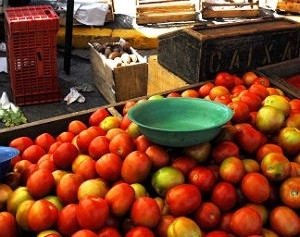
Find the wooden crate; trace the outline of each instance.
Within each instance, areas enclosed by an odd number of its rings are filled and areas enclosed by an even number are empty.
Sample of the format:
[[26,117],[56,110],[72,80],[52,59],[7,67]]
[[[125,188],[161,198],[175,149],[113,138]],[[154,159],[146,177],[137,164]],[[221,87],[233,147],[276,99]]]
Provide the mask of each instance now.
[[148,58],[148,81],[147,94],[151,94],[160,93],[164,91],[178,88],[187,85],[187,82],[178,77],[170,71],[167,69],[161,66],[157,61],[157,55],[153,55]]
[[[103,96],[109,103],[113,103],[123,101],[142,96],[147,94],[148,66],[146,58],[145,58],[140,55],[131,47],[131,52],[138,57],[138,62],[134,64],[112,68],[108,63],[106,56],[104,54],[100,53],[90,44],[90,58],[93,74],[93,80],[95,85]],[[125,41],[118,37],[101,37],[93,41],[103,42],[114,42]]]
[[163,34],[158,37],[158,62],[163,66],[184,80],[191,84],[203,80],[208,80],[215,77],[216,73],[223,71],[227,71],[233,73],[238,73],[264,66],[299,57],[300,49],[300,23],[286,19],[281,18],[270,20],[259,20],[223,25],[212,25],[206,26],[200,25],[185,29],[181,29],[170,33]]
[[136,13],[136,23],[139,24],[164,23],[173,22],[197,21],[197,17],[195,4],[188,0],[137,0]]
[[257,68],[257,72],[261,75],[266,77],[270,79],[271,83],[275,85],[277,87],[286,91],[287,95],[291,97],[293,97],[300,98],[300,88],[295,87],[286,81],[286,79],[291,77],[293,76],[300,75],[300,58],[295,58],[297,59],[294,59],[266,66]]
[[201,10],[202,18],[232,18],[236,17],[245,18],[257,17],[259,15],[260,11],[259,6],[259,2],[255,0],[256,1],[244,1],[243,3],[227,2],[223,2],[223,1],[219,3],[214,1],[213,3],[209,2],[202,1],[201,6]]

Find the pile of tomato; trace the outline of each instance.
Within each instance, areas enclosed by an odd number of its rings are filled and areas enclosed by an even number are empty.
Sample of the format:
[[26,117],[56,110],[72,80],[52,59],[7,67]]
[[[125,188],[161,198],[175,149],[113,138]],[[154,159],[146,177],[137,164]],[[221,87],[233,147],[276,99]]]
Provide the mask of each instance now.
[[128,110],[137,103],[143,103],[145,99],[126,102],[120,113],[121,117],[113,116],[104,108],[100,108],[90,115],[88,125],[76,119],[69,123],[65,130],[55,137],[50,131],[33,138],[30,135],[16,138],[9,142],[9,146],[19,149],[20,155],[12,160],[10,170],[2,179],[0,186],[0,237],[31,236],[46,237],[117,237],[121,236],[130,237],[203,237],[247,237],[251,236],[274,237],[278,236],[293,237],[300,236],[300,99],[288,97],[281,89],[273,87],[268,79],[249,71],[239,77],[225,72],[218,73],[215,79],[198,87],[162,95],[152,96],[146,99],[157,99],[178,96],[213,100],[228,105],[233,111],[233,119],[223,126],[221,132],[211,141],[190,147],[178,148],[163,147],[152,142],[139,132],[138,126],[130,121],[127,114]]

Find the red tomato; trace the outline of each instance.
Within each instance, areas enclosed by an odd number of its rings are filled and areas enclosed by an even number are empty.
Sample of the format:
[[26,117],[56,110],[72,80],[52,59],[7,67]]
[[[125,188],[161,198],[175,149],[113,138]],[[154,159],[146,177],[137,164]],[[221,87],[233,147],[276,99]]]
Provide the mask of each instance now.
[[151,161],[146,153],[138,151],[133,151],[126,156],[123,162],[121,169],[121,176],[124,180],[126,182],[132,184],[130,183],[135,183],[144,182],[147,178],[149,175],[151,171],[152,165]]
[[161,215],[160,219],[156,227],[155,228],[155,232],[156,236],[165,237],[167,237],[167,230],[170,224],[174,221],[175,217],[171,215],[167,214],[165,215]]
[[230,95],[230,91],[224,86],[214,86],[210,91],[208,96],[209,96],[210,99],[213,100],[218,96],[225,95]]
[[221,211],[228,211],[235,206],[236,202],[237,202],[238,196],[236,189],[231,182],[222,181],[218,183],[217,183],[213,189],[211,195],[210,199],[213,203],[217,205]]
[[39,199],[34,202],[30,207],[27,213],[27,222],[30,229],[36,232],[40,232],[44,230],[51,229],[56,224],[58,217],[58,211],[55,205],[49,201],[45,199]]
[[300,207],[300,177],[289,177],[282,182],[280,186],[280,197],[283,203],[288,206],[294,209],[299,209]]
[[168,165],[170,160],[170,157],[166,150],[162,147],[157,145],[152,145],[148,147],[145,152],[148,156],[152,163],[152,167],[155,169],[159,169],[160,168]]
[[247,87],[246,86],[242,84],[237,84],[239,85],[235,85],[230,91],[231,96],[232,94],[232,98],[238,97],[243,91],[247,90]]
[[262,106],[262,101],[263,101],[260,96],[255,93],[252,92],[248,90],[242,92],[240,96],[240,101],[241,101],[245,102],[248,106],[250,112],[254,111],[258,111],[261,106]]
[[86,229],[81,229],[79,230],[72,235],[71,237],[98,237],[98,235],[93,231]]
[[76,137],[76,143],[78,148],[81,153],[86,153],[92,140],[98,136],[102,136],[106,133],[101,131],[103,130],[98,126],[91,126],[86,129],[80,132]]
[[4,212],[0,212],[0,229],[1,229],[0,233],[0,237],[13,237],[17,236],[17,224],[14,216],[9,212],[3,211]]
[[27,147],[28,147],[34,144],[34,142],[31,138],[26,136],[21,136],[23,137],[18,137],[14,139],[9,142],[9,146],[15,148],[19,150],[22,155],[22,153]]
[[98,109],[91,114],[89,118],[89,125],[92,126],[99,126],[100,123],[104,118],[109,116],[111,114],[107,111],[108,110],[104,108],[100,108]]
[[203,166],[197,166],[191,170],[188,177],[190,183],[195,185],[199,188],[201,192],[210,192],[216,183],[217,182],[216,177],[211,169],[207,168]]
[[21,155],[22,157],[22,159],[28,160],[32,163],[37,163],[40,157],[41,157],[46,154],[46,152],[41,146],[34,144],[26,148]]
[[158,223],[160,219],[161,213],[160,214],[160,209],[157,202],[152,198],[150,197],[144,196],[134,200],[130,212],[130,217],[132,221],[132,223],[136,226],[142,226],[150,228],[155,228]]
[[263,226],[267,226],[266,225],[269,219],[269,209],[265,206],[267,205],[261,204],[257,204],[250,202],[251,203],[246,203],[245,206],[252,208],[257,211],[257,213],[261,216],[262,220]]
[[62,132],[56,137],[56,141],[59,142],[72,142],[73,138],[74,140],[75,135],[72,133],[68,131],[64,131]]
[[188,177],[190,172],[193,168],[197,166],[197,161],[194,159],[190,157],[184,156],[180,157],[178,157],[172,160],[171,166],[178,169],[179,170],[186,176],[184,177]]
[[106,153],[97,160],[95,166],[96,171],[100,177],[104,178],[105,180],[113,182],[119,180],[121,176],[121,169],[123,161],[122,160],[117,154],[111,153]]
[[203,98],[209,95],[210,90],[215,86],[215,84],[211,82],[208,82],[204,84],[199,87],[198,92],[200,97]]
[[110,226],[107,226],[103,228],[97,233],[98,235],[98,237],[122,237],[121,233],[115,228]]
[[230,182],[234,184],[238,183],[246,173],[245,167],[243,161],[239,158],[234,156],[230,156],[232,157],[225,158],[221,163],[219,167],[219,176],[222,180]]
[[300,230],[300,222],[299,217],[295,211],[293,209],[286,206],[278,206],[276,207],[270,211],[270,215],[269,220],[271,229],[275,231],[278,235],[287,237],[298,236],[299,236]]
[[258,78],[257,74],[252,71],[249,71],[245,72],[242,76],[242,80],[243,80],[245,85],[249,87],[249,86],[253,84],[256,79]]
[[213,147],[211,156],[217,164],[219,164],[225,159],[228,157],[233,157],[231,156],[239,157],[240,153],[239,146],[238,148],[237,144],[231,141],[223,141],[219,143],[218,143]]
[[247,237],[253,235],[260,235],[262,228],[262,220],[260,215],[253,209],[249,207],[245,206],[236,210],[231,216],[229,226],[233,233],[240,237]]
[[52,144],[57,140],[50,134],[48,133],[43,133],[39,135],[35,138],[35,144],[40,146],[47,152]]
[[151,229],[144,226],[136,226],[134,227],[128,231],[125,235],[125,237],[155,237],[155,236],[152,230]]
[[29,192],[33,198],[38,199],[43,197],[50,193],[55,186],[55,181],[51,171],[47,169],[38,169],[30,175],[28,179],[27,178],[26,186]]
[[215,230],[211,231],[205,234],[205,237],[230,237],[230,235],[226,232],[222,230]]
[[229,95],[220,95],[215,97],[214,100],[214,101],[227,105],[232,102],[231,95],[227,94]]
[[108,203],[110,207],[110,211],[111,211],[113,215],[118,216],[118,217],[123,216],[128,212],[131,207],[131,206],[135,199],[135,192],[132,186],[127,183],[123,182],[124,183],[118,183],[111,187],[107,192],[105,196],[105,199]]
[[219,72],[216,76],[214,80],[215,85],[219,86],[223,86],[230,90],[235,84],[235,80],[233,76],[233,75],[229,74],[231,73],[225,72]]
[[125,157],[131,152],[135,150],[135,143],[133,139],[133,138],[130,137],[128,133],[121,133],[116,135],[111,139],[111,140],[109,144],[109,151],[118,155],[123,158]]
[[246,122],[249,120],[250,116],[250,112],[248,106],[245,102],[241,101],[233,101],[227,105],[227,106],[233,110],[233,114],[232,121],[234,123],[241,123]]
[[172,188],[167,191],[165,199],[168,206],[171,214],[175,216],[181,216],[186,215],[196,210],[200,204],[202,200],[202,196],[199,189],[198,189],[196,185],[190,184],[181,184]]
[[64,204],[77,203],[78,201],[77,192],[79,187],[84,180],[83,179],[81,176],[73,173],[69,173],[64,175],[63,176],[58,183],[56,187],[56,194],[59,198]]
[[190,236],[201,237],[202,235],[202,233],[197,223],[190,218],[185,216],[179,216],[181,217],[176,217],[173,222],[169,225],[167,232],[167,236],[170,237],[175,237]]
[[77,135],[82,131],[86,129],[87,129],[87,125],[82,122],[83,121],[78,120],[75,120],[71,121],[68,125],[68,131],[74,134],[75,135]]
[[63,169],[66,170],[70,169],[73,161],[74,161],[78,154],[78,150],[76,146],[73,144],[69,142],[63,142],[65,143],[61,143],[53,153],[53,160],[55,164],[59,169]]
[[147,151],[146,150],[149,146],[153,145],[152,142],[151,143],[145,135],[139,135],[135,140],[136,150],[143,152]]
[[259,162],[261,162],[264,157],[269,153],[274,152],[283,153],[283,151],[281,147],[279,145],[271,143],[267,143],[258,148],[257,152],[256,153],[256,160]]
[[248,90],[253,93],[256,94],[263,100],[268,96],[270,95],[266,87],[260,84],[256,83],[254,83],[254,84],[250,86]]
[[131,107],[135,105],[137,103],[134,101],[126,101],[125,103],[122,111],[122,115],[125,115]]
[[271,188],[268,179],[263,175],[259,173],[248,173],[242,178],[241,185],[241,189],[246,198],[250,201],[254,203],[261,203],[265,201],[269,198],[271,192]]
[[266,155],[261,162],[261,170],[262,172],[269,180],[274,181],[279,181],[283,180],[289,176],[291,171],[291,167],[289,159],[283,154],[281,153],[277,153],[273,152]]
[[89,145],[88,146],[88,153],[92,158],[96,160],[100,158],[103,155],[109,152],[109,146],[110,140],[105,136],[98,136],[91,140],[91,141]]
[[195,89],[187,89],[185,90],[181,93],[182,98],[183,97],[196,98],[200,97],[199,96],[199,94],[198,91]]
[[62,208],[59,214],[57,222],[57,228],[60,233],[66,236],[70,236],[80,229],[79,225],[77,221],[76,216],[77,204],[73,203],[69,204],[68,204]]
[[270,80],[268,78],[264,77],[259,77],[255,79],[253,83],[254,84],[259,84],[267,88],[268,87],[270,87]]
[[[258,148],[267,142],[267,138],[265,134],[254,128],[251,124],[247,123],[240,123],[235,125],[236,129],[237,127],[237,132],[235,136],[236,141],[240,148],[247,152],[251,154],[256,152]],[[251,138],[251,139],[248,138],[252,137]]]
[[76,216],[79,226],[83,229],[88,229],[94,231],[100,230],[100,229],[104,224],[108,216],[109,212],[109,206],[107,202],[107,201],[100,197],[85,197],[80,200],[77,207]]
[[217,205],[211,202],[202,202],[199,207],[195,212],[194,217],[196,222],[199,226],[201,230],[206,230],[204,231],[211,230],[217,227],[220,221],[221,216],[221,212]]

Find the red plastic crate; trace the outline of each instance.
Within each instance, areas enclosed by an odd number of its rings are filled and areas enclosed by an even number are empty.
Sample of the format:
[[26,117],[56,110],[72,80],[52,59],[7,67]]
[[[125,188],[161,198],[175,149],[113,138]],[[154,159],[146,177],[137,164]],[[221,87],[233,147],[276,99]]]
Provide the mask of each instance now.
[[50,5],[41,5],[39,6],[33,6],[6,8],[5,13],[5,24],[6,32],[7,52],[8,70],[10,78],[12,92],[16,105],[25,105],[49,102],[61,100],[60,90],[58,82],[56,35],[59,28],[59,17]]

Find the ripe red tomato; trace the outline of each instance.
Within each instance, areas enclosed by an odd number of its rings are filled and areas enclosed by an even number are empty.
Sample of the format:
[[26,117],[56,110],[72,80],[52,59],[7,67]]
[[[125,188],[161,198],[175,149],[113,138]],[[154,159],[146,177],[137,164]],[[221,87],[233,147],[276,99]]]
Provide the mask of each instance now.
[[32,163],[34,163],[34,164],[38,162],[39,158],[46,154],[46,152],[41,146],[34,144],[26,148],[21,155],[22,159],[28,160]]
[[236,210],[231,216],[229,226],[233,233],[240,237],[245,237],[253,235],[260,235],[262,228],[262,220],[260,215],[253,209],[249,207],[245,206]]
[[135,199],[135,192],[133,188],[130,184],[123,182],[122,183],[118,183],[114,185],[109,189],[105,195],[105,199],[108,203],[110,207],[110,211],[113,215],[118,216],[118,217],[123,216],[128,212],[131,207],[131,206]]
[[44,230],[51,229],[56,224],[58,217],[58,210],[55,205],[51,202],[45,199],[40,199],[38,200],[37,200],[32,204],[28,210],[27,215],[27,223],[30,229],[36,232],[40,232]]
[[210,90],[215,86],[215,84],[211,82],[208,82],[204,84],[199,87],[198,92],[200,97],[203,98],[209,95]]
[[160,209],[156,200],[150,197],[144,196],[134,200],[134,201],[131,207],[130,213],[130,217],[132,221],[132,223],[136,226],[142,226],[150,228],[154,228],[159,223],[160,217],[161,216]]
[[214,101],[227,105],[232,102],[232,99],[230,94],[226,95],[219,95],[214,98]]
[[249,71],[245,72],[242,76],[242,80],[243,80],[245,85],[249,87],[249,86],[253,84],[256,79],[258,78],[257,74],[252,71]]
[[199,208],[195,211],[194,217],[196,222],[199,226],[201,230],[205,230],[206,231],[211,230],[217,227],[220,221],[221,216],[221,212],[217,205],[216,205],[212,202],[207,201],[200,204]]
[[246,198],[250,201],[254,203],[261,203],[265,201],[269,198],[271,192],[271,188],[268,179],[263,175],[259,173],[248,173],[242,178],[241,185],[241,189]]
[[91,114],[89,118],[89,125],[92,126],[99,126],[100,122],[106,117],[110,116],[110,114],[107,109],[103,108],[100,108],[98,109]]
[[91,197],[86,197],[81,199],[78,204],[76,212],[76,216],[79,226],[83,229],[88,229],[94,231],[100,230],[100,229],[104,224],[109,214],[109,206],[106,200],[100,197],[93,197],[89,196]]
[[230,237],[230,235],[226,232],[222,230],[215,230],[211,231],[205,234],[205,237]]
[[96,237],[109,237],[107,236],[114,237],[122,237],[121,233],[114,227],[110,226],[107,226],[103,228],[97,233],[98,236]]
[[34,142],[31,138],[26,136],[21,136],[23,137],[18,137],[14,139],[9,142],[9,146],[15,148],[19,150],[22,155],[22,153],[27,147],[28,147],[34,144]]
[[125,182],[130,183],[130,184],[135,183],[144,182],[147,178],[149,175],[151,171],[152,165],[151,161],[146,153],[138,151],[133,151],[126,156],[123,162],[121,169],[121,176]]
[[223,86],[230,90],[235,84],[235,80],[233,76],[233,75],[229,74],[231,73],[225,72],[219,72],[216,76],[214,80],[215,85],[219,86]]
[[184,183],[176,186],[172,188],[167,191],[165,199],[168,206],[171,214],[175,216],[183,216],[188,214],[196,210],[201,203],[202,199],[202,196],[200,191],[196,185]]
[[233,110],[233,114],[232,121],[234,123],[243,123],[249,121],[250,116],[250,112],[248,106],[245,102],[241,101],[233,101],[227,105],[227,106]]
[[17,236],[17,224],[14,216],[10,212],[4,211],[2,212],[0,212],[0,227],[1,231],[0,233],[0,237],[13,237]]
[[88,153],[92,158],[96,160],[100,158],[103,155],[109,152],[109,146],[110,140],[105,136],[98,136],[91,140],[91,141],[88,147]]
[[210,192],[216,183],[217,182],[216,177],[211,169],[208,168],[203,166],[196,166],[190,171],[188,176],[189,182],[190,183],[195,185],[199,188],[201,192]]
[[160,219],[156,227],[155,228],[155,232],[156,236],[165,237],[167,237],[167,231],[170,224],[174,221],[175,217],[171,215],[167,214],[165,215],[161,215]]
[[57,228],[60,233],[66,236],[70,236],[80,229],[80,227],[77,221],[76,216],[77,204],[73,203],[72,203],[64,206],[59,213],[57,223]]
[[195,89],[187,89],[185,90],[181,93],[182,98],[183,97],[196,98],[200,97],[199,96],[199,94],[198,91]]
[[153,232],[150,228],[143,226],[136,226],[134,227],[128,231],[125,235],[125,237],[155,237],[154,233]]
[[253,93],[256,94],[263,100],[268,96],[270,95],[266,87],[260,84],[256,83],[254,83],[254,84],[250,86],[248,90]]
[[72,143],[68,142],[63,142],[65,143],[61,143],[53,153],[53,160],[57,168],[66,170],[70,169],[73,161],[74,161],[78,154],[78,150],[76,146]]
[[262,101],[263,101],[260,96],[255,93],[252,92],[248,90],[242,92],[240,96],[240,101],[241,101],[245,102],[248,106],[250,112],[256,111],[260,110],[259,109],[262,105]]
[[149,146],[153,145],[152,142],[151,143],[145,135],[139,135],[135,140],[136,150],[143,152],[147,151],[146,150]]
[[236,189],[233,185],[232,183],[226,181],[222,181],[218,183],[217,183],[213,189],[211,193],[211,195],[210,199],[213,203],[217,205],[221,211],[228,211],[235,206],[236,202],[237,202],[238,196]]
[[244,176],[246,172],[245,167],[243,162],[240,158],[233,156],[232,156],[224,159],[221,163],[219,167],[219,176],[222,180],[230,182],[234,184],[235,184],[241,181],[242,177]]
[[208,96],[209,96],[210,99],[213,100],[218,96],[225,95],[230,95],[230,91],[224,86],[214,86],[210,91]]
[[259,77],[255,79],[253,83],[254,84],[259,84],[267,88],[270,87],[270,80],[268,78],[264,77]]
[[43,133],[39,135],[35,138],[35,144],[42,147],[47,153],[50,147],[56,140],[51,134],[47,133]]
[[185,177],[188,177],[191,170],[198,165],[196,160],[190,157],[185,156],[181,156],[172,160],[171,166],[178,169],[179,170],[183,173]]
[[68,131],[74,134],[75,135],[77,135],[82,131],[86,129],[87,129],[87,125],[81,121],[79,120],[75,120],[71,121],[68,125]]
[[256,153],[256,160],[259,162],[261,162],[264,157],[269,153],[274,152],[283,153],[283,152],[282,148],[278,145],[273,143],[267,143],[258,148],[258,149]]
[[[26,186],[29,192],[33,198],[37,199],[41,198],[45,196],[51,192],[55,186],[55,181],[51,171],[47,169],[38,169],[30,175],[28,179],[27,178]],[[42,183],[43,185],[40,184]]]
[[81,229],[77,231],[70,237],[98,237],[98,235],[96,234],[97,233],[88,229]]
[[274,181],[279,181],[283,180],[289,176],[291,171],[291,167],[289,159],[284,155],[285,154],[280,153],[273,152],[268,154],[262,159],[261,164],[261,170],[262,172],[269,180]]
[[99,126],[91,126],[86,129],[80,132],[76,137],[76,143],[78,148],[81,153],[86,153],[92,140],[98,136],[102,136],[106,134],[105,133]]
[[135,143],[133,138],[128,135],[130,134],[126,133],[121,133],[116,135],[111,139],[111,140],[109,144],[109,151],[118,155],[123,158],[125,157],[131,152],[135,150]]
[[114,182],[120,179],[121,175],[121,169],[123,161],[117,154],[111,153],[106,153],[97,160],[95,166],[96,171],[98,175],[108,181]]
[[166,150],[162,147],[157,145],[152,145],[148,147],[145,152],[148,156],[152,163],[152,167],[155,169],[159,169],[160,168],[168,165],[170,161],[170,157]]
[[222,141],[222,142],[215,144],[215,145],[212,150],[212,154],[211,155],[213,159],[217,164],[221,164],[222,161],[228,157],[233,157],[231,156],[238,157],[239,157],[240,153],[240,151],[238,145],[232,141]]
[[269,220],[271,229],[275,231],[279,236],[287,236],[285,237],[299,236],[300,230],[300,222],[299,217],[295,211],[293,209],[286,206],[277,206],[270,211],[270,215]]
[[282,182],[280,186],[280,197],[283,203],[288,206],[294,209],[299,209],[300,207],[300,177],[289,177]]

